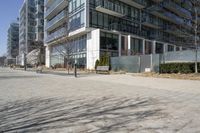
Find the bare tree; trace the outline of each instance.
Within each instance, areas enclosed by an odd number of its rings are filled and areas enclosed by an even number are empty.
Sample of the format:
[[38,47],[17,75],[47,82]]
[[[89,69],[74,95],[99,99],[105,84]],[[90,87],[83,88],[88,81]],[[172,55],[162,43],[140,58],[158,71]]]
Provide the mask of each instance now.
[[[64,64],[66,67],[68,71],[68,75],[70,70],[70,66],[71,64],[70,63],[72,60],[73,46],[71,44],[67,43],[63,44],[65,45],[60,45],[57,47],[55,47],[55,49],[59,54],[60,55],[62,56],[64,60]],[[69,40],[65,41],[68,42],[68,41]]]
[[36,50],[40,53],[37,54],[35,59],[37,63],[37,65],[43,65],[41,64],[45,62],[43,62],[44,58],[44,53],[45,49],[44,51],[45,47],[44,49],[44,43],[41,41],[34,41],[34,43],[33,41],[31,45],[33,50]]
[[34,65],[41,66],[44,62],[45,55],[44,55],[45,53],[44,46],[42,41],[33,41],[32,43],[31,41],[30,47],[32,50],[32,51],[26,54],[26,63],[31,64],[29,65]]

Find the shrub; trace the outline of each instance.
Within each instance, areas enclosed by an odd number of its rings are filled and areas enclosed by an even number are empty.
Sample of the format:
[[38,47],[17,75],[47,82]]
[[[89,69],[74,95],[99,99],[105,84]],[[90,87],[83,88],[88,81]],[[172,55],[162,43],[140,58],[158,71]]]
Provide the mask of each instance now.
[[99,60],[96,60],[95,64],[95,68],[96,70],[97,66],[101,65],[100,64]]
[[109,66],[110,64],[109,60],[109,56],[106,54],[105,54],[100,58],[99,65],[100,66]]
[[[195,71],[195,64],[193,63],[168,63],[164,64],[161,64],[160,67],[160,73],[194,73]],[[200,63],[198,63],[198,70],[200,73]]]

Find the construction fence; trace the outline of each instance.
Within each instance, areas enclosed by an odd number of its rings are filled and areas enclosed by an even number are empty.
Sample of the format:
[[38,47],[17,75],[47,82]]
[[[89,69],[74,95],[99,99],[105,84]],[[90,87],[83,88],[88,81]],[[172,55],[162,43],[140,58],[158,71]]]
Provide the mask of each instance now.
[[[133,73],[148,72],[159,72],[159,68],[160,64],[176,62],[195,62],[196,58],[196,51],[194,50],[187,50],[185,51],[167,52],[168,53],[160,54],[142,55],[130,56],[112,57],[111,60],[111,67],[112,71],[124,71]],[[200,51],[197,51],[197,57],[199,63],[200,61]]]

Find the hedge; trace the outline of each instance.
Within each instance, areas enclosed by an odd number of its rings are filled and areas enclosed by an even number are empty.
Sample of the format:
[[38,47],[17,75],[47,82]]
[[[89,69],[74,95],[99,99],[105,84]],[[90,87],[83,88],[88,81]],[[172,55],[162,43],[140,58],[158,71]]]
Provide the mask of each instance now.
[[[194,73],[195,71],[195,63],[167,63],[165,64],[161,64],[160,67],[160,73]],[[198,72],[200,72],[200,63],[198,63]]]

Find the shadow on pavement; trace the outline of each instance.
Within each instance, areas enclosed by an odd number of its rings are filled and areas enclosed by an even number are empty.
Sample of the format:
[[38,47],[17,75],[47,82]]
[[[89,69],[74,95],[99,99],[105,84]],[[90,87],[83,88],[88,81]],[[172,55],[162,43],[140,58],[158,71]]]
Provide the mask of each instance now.
[[39,98],[26,100],[21,100],[4,104],[0,106],[0,132],[34,132],[45,131],[49,132],[52,130],[62,130],[66,129],[66,132],[80,132],[95,133],[114,132],[118,131],[127,132],[133,131],[138,127],[136,127],[138,122],[143,121],[150,119],[160,119],[164,114],[162,111],[162,109],[157,107],[158,102],[154,99],[142,99],[138,98],[134,99],[109,97],[104,97],[102,98],[94,99],[90,100],[70,98],[68,101],[61,99],[52,98],[44,99]]
[[36,78],[40,76],[17,76],[11,75],[9,76],[0,76],[0,80],[2,80],[3,78],[3,80],[16,79],[23,79],[32,78]]

